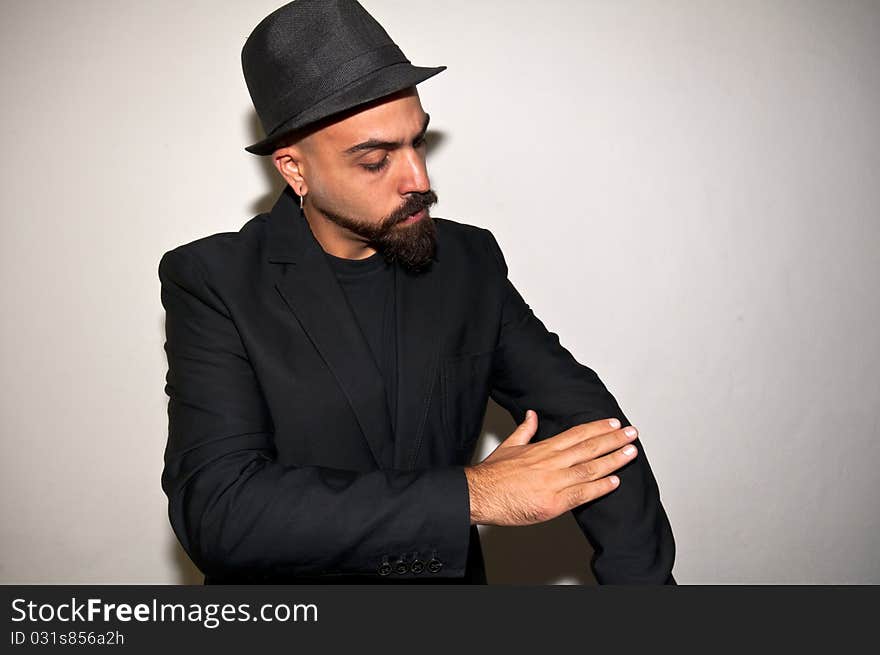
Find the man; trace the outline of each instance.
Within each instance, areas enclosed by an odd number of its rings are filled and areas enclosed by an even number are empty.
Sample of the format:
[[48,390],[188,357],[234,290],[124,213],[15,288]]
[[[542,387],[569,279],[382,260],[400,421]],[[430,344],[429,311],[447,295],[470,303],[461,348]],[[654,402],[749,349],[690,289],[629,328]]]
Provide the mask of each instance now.
[[[267,136],[246,150],[270,158],[287,185],[270,213],[255,216],[237,232],[213,235],[164,253],[159,268],[167,333],[169,432],[162,483],[169,500],[169,519],[184,549],[206,575],[205,582],[366,583],[486,583],[477,525],[528,525],[549,520],[570,510],[594,548],[593,570],[600,583],[673,583],[674,541],[653,474],[628,420],[594,371],[578,363],[534,314],[507,278],[506,260],[490,231],[428,214],[436,199],[424,163],[428,120],[415,85],[445,69],[414,67],[375,20],[355,0],[296,0],[268,15],[251,33],[241,53],[247,85]],[[469,467],[489,396],[510,412],[520,426],[484,461]]]

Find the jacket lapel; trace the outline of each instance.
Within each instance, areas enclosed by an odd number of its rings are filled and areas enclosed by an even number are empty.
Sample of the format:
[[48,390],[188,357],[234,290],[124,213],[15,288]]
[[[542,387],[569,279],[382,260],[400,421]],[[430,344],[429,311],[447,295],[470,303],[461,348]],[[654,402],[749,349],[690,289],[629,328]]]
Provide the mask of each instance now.
[[[343,291],[289,188],[285,188],[269,215],[267,229],[267,260],[280,265],[274,278],[276,287],[335,377],[355,415],[379,468],[391,468],[394,463],[394,440],[387,406],[385,386],[365,340],[347,303]],[[404,424],[412,422],[405,418]]]
[[422,442],[434,383],[437,379],[441,343],[440,338],[444,309],[445,294],[440,282],[439,255],[435,255],[432,270],[419,274],[412,274],[398,265],[396,279],[396,318],[398,358],[398,391],[394,463],[396,468],[414,470]]

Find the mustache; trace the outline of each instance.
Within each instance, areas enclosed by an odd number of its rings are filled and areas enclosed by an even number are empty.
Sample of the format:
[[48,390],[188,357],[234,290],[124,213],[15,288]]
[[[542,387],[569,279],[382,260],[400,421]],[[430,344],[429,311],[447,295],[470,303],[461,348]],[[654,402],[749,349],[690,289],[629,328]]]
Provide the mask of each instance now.
[[397,210],[391,214],[387,222],[390,227],[404,220],[409,216],[429,207],[437,202],[437,195],[432,189],[422,193],[415,193],[409,196],[405,203]]

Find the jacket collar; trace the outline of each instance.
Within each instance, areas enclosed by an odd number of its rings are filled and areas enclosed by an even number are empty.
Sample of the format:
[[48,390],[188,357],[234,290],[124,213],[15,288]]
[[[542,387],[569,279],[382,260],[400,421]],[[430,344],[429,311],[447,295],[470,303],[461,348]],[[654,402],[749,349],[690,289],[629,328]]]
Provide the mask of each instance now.
[[285,185],[269,214],[267,225],[267,238],[266,251],[268,261],[275,263],[296,263],[304,254],[309,245],[309,237],[321,248],[312,234],[297,202],[297,197],[289,185]]

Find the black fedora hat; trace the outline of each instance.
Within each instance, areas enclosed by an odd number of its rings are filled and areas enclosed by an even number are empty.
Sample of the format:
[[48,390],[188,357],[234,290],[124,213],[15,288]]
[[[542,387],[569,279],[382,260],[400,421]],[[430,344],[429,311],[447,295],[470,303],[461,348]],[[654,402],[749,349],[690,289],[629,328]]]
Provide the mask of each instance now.
[[412,65],[378,22],[355,0],[294,0],[269,14],[254,29],[245,42],[241,54],[244,77],[254,106],[266,137],[244,149],[258,155],[270,155],[287,136],[330,116],[415,85],[444,70],[447,66],[421,67]]

